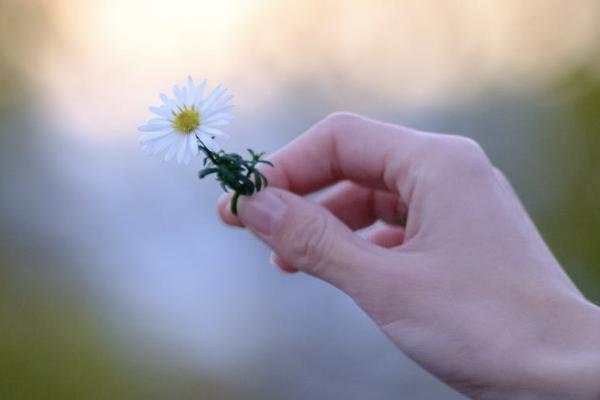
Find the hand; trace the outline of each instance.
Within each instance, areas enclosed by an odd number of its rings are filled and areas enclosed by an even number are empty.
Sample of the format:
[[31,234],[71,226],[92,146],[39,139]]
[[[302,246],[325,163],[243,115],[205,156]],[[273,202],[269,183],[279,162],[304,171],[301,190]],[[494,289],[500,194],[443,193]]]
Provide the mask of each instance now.
[[[261,168],[272,186],[253,196],[240,200],[239,219],[229,212],[229,196],[220,200],[220,217],[228,224],[248,227],[276,253],[275,261],[286,271],[300,270],[331,283],[351,296],[403,352],[442,380],[470,397],[490,399],[550,398],[563,399],[600,399],[600,309],[587,301],[568,278],[543,241],[510,186],[476,143],[464,137],[421,132],[344,113],[330,116],[269,158],[276,168]],[[334,185],[316,204],[298,197]],[[363,238],[353,231],[373,225],[378,220],[386,221]]]

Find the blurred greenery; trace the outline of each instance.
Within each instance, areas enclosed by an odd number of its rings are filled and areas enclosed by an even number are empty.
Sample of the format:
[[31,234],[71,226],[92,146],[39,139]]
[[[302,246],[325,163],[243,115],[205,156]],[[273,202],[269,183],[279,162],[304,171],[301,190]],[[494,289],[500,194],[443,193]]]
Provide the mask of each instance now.
[[[573,172],[556,177],[563,180],[561,190],[550,206],[540,213],[538,220],[540,227],[550,246],[581,289],[593,301],[600,304],[600,247],[598,243],[598,232],[600,228],[600,74],[591,64],[580,67],[558,84],[555,94],[559,100],[560,110],[568,121],[567,132],[554,132],[557,140],[561,140],[560,136],[566,136],[570,146],[576,146],[570,152],[569,165],[558,166]],[[568,150],[567,145],[555,149],[559,152]]]
[[72,295],[59,288],[52,288],[41,279],[33,282],[20,281],[17,274],[9,274],[6,267],[9,263],[15,268],[28,268],[5,259],[2,261],[3,269],[0,274],[0,399],[27,399],[46,398],[69,399],[100,398],[132,398],[140,397],[128,380],[123,368],[109,351],[100,335],[103,330],[94,323],[80,306],[81,297]]
[[87,297],[70,282],[39,270],[40,266],[57,272],[59,267],[47,260],[34,267],[16,259],[9,259],[4,255],[0,262],[0,398],[13,400],[38,399],[151,399],[178,398],[200,398],[221,399],[240,398],[233,395],[234,390],[212,378],[205,377],[191,369],[179,368],[165,360],[159,364],[151,363],[142,367],[125,361],[105,334],[108,328],[97,317],[98,313],[81,301]]

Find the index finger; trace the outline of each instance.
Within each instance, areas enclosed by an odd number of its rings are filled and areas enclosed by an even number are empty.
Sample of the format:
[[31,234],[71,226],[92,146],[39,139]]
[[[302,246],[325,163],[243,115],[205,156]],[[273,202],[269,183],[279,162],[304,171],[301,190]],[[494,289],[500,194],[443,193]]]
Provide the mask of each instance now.
[[[270,185],[303,195],[317,191],[342,180],[350,180],[368,187],[398,193],[404,202],[408,203],[413,184],[410,170],[416,163],[416,148],[420,146],[425,133],[369,119],[350,113],[335,113],[320,121],[303,134],[269,157],[275,167],[261,166],[260,170],[267,178]],[[219,199],[218,211],[222,219],[230,225],[242,226],[238,218],[229,211],[231,195],[224,195]]]
[[411,129],[372,120],[351,113],[335,113],[319,122],[273,155],[269,159],[274,164],[274,168],[267,167],[260,170],[268,177],[270,184],[302,195],[319,190],[341,180],[351,180],[365,186],[397,192],[407,201],[409,187],[400,183],[405,180],[414,161],[415,150],[425,134]]

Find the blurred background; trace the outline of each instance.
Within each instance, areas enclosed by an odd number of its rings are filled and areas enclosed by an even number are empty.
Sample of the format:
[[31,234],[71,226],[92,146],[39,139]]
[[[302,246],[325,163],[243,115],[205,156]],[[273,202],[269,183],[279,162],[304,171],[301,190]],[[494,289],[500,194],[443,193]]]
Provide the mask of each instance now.
[[596,0],[424,0],[418,1],[324,0],[294,1],[0,0],[0,399],[277,399],[458,399],[462,398],[400,354],[348,298],[325,284],[302,275],[287,276],[268,264],[268,250],[245,232],[222,226],[214,214],[219,185],[196,180],[200,159],[186,167],[143,155],[137,143],[136,127],[148,117],[147,106],[158,102],[158,94],[192,74],[197,80],[208,77],[210,86],[223,82],[236,96],[236,120],[230,127],[233,139],[225,146],[233,151],[253,148],[272,152],[331,111],[347,110],[425,130],[462,134],[478,139],[495,164],[507,174],[553,251],[588,298],[600,303],[600,90],[600,3]]

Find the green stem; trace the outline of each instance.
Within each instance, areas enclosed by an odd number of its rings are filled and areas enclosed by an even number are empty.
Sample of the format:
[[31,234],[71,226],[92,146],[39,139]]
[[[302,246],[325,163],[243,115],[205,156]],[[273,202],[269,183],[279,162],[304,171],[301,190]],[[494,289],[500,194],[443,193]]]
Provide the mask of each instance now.
[[[233,215],[237,215],[237,207],[239,198],[241,194],[237,191],[235,191],[231,201],[231,210]],[[256,165],[256,162],[253,160],[254,161],[248,168],[246,175],[247,178],[250,177],[253,172]]]
[[200,144],[199,146],[200,148],[203,152],[212,162],[216,164],[216,160],[212,151],[206,147],[206,146],[202,141],[198,139],[198,141]]
[[240,193],[236,191],[233,196],[231,202],[231,211],[233,215],[237,215],[237,208],[238,200],[240,196]]

